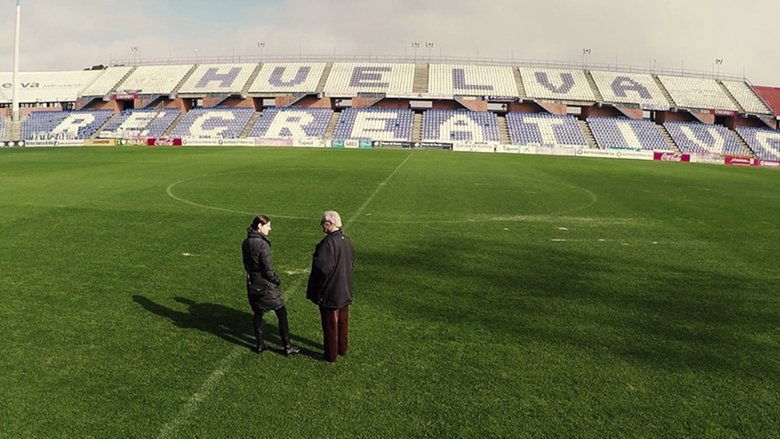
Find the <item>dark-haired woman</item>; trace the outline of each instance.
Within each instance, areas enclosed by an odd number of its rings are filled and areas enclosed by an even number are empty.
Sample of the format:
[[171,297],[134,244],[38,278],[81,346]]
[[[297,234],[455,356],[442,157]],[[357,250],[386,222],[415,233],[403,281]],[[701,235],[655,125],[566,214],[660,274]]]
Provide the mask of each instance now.
[[263,314],[267,311],[274,311],[278,319],[279,333],[284,349],[284,354],[288,356],[300,353],[299,349],[291,345],[290,340],[288,320],[284,298],[280,287],[281,281],[273,266],[271,258],[271,244],[268,238],[271,228],[271,222],[268,216],[260,215],[255,217],[247,231],[247,237],[242,244],[242,252],[244,268],[247,274],[247,290],[249,303],[254,315],[253,324],[256,341],[255,352],[262,353],[266,348],[263,338]]

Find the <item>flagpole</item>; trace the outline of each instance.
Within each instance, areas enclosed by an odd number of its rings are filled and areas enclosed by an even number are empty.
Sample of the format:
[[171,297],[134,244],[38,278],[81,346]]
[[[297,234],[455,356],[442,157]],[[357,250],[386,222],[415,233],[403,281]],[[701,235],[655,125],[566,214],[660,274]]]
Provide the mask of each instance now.
[[12,118],[14,122],[19,122],[20,118],[19,91],[19,81],[18,77],[19,73],[19,63],[20,41],[20,28],[21,6],[21,0],[16,0],[16,16],[15,35],[14,48],[13,71],[13,76],[12,80],[13,84],[12,107]]

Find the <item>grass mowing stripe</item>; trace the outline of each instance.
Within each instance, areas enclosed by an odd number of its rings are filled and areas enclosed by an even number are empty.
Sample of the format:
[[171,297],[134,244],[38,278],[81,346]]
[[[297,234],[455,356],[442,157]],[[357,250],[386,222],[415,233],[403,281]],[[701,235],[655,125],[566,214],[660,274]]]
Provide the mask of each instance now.
[[[249,212],[212,206],[194,202],[178,196],[172,190],[176,185],[204,177],[202,176],[198,176],[171,183],[166,189],[167,195],[175,200],[191,206],[206,209],[230,213],[251,215],[255,215],[253,213]],[[289,219],[307,219],[309,218],[294,216],[273,214],[270,216],[275,217]]]
[[[210,394],[229,370],[233,363],[246,350],[238,345],[220,364],[209,376],[200,388],[187,402],[174,419],[164,425],[159,434],[160,439],[174,437],[179,427],[191,417],[200,405]],[[379,183],[377,187],[361,205],[344,226],[345,229],[352,225],[369,204],[406,163],[415,152],[411,152],[391,173],[386,179]],[[172,193],[171,188],[177,184],[189,180],[182,180],[167,187],[166,191],[168,195],[177,200],[193,206],[208,209],[244,214],[248,213],[202,205],[179,198]],[[303,276],[292,286],[291,291],[297,290],[305,278]]]
[[395,175],[407,162],[415,152],[413,151],[407,155],[407,156],[392,172],[386,179],[379,183],[379,184],[375,191],[360,205],[358,209],[347,222],[344,228],[347,228],[356,221],[356,220],[362,213],[365,209],[374,199],[377,195]]

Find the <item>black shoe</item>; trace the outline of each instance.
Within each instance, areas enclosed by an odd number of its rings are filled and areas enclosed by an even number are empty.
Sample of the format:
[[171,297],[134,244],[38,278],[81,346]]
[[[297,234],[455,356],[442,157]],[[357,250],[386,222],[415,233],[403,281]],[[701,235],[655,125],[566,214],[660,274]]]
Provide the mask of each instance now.
[[256,345],[253,350],[256,354],[259,354],[268,349],[267,348],[264,344],[258,344],[260,345]]
[[300,353],[300,349],[291,345],[287,345],[286,347],[285,345],[284,352],[285,356],[291,356]]

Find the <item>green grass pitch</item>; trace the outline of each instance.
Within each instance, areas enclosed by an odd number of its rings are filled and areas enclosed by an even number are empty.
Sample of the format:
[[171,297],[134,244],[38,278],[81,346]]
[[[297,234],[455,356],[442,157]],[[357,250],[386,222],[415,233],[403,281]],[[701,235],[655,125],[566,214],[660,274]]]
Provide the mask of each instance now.
[[[79,149],[0,150],[0,437],[707,437],[780,437],[780,172],[672,163],[447,152],[221,148],[149,149]],[[282,277],[295,344],[312,353],[322,349],[317,308],[305,300],[304,285],[314,244],[320,239],[319,217],[326,208],[340,210],[356,248],[356,292],[351,314],[350,355],[332,366],[305,355],[287,358],[275,352],[254,355],[239,249],[252,213],[267,213],[272,217],[274,258]],[[275,329],[276,317],[269,315],[266,326]]]

